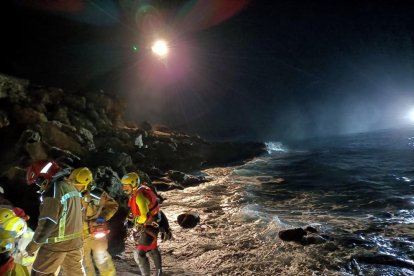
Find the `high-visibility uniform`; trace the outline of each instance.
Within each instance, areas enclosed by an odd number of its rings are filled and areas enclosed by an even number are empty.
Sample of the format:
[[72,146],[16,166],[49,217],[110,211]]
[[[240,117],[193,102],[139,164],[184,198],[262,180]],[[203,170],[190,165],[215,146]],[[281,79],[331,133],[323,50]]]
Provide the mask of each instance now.
[[3,276],[28,276],[30,275],[28,269],[22,265],[20,264],[15,263],[13,257],[9,257],[9,258],[4,264],[0,265],[0,275]]
[[31,270],[32,265],[35,259],[35,256],[28,256],[25,254],[25,250],[27,246],[33,238],[34,234],[34,233],[29,227],[20,237],[16,239],[16,245],[15,250],[14,250],[12,255],[14,259],[15,263],[21,264],[22,265],[28,268],[28,270]]
[[81,195],[72,185],[61,179],[52,181],[47,189],[42,195],[38,222],[38,226],[35,231],[33,239],[25,249],[29,252],[33,252],[38,248],[40,248],[33,265],[31,275],[40,275],[44,276],[48,275],[52,276],[61,265],[65,275],[72,276],[86,275],[82,263],[83,258],[82,223],[81,211],[82,207],[81,202]]
[[[100,275],[105,276],[111,276],[116,275],[115,267],[111,256],[108,252],[108,240],[106,236],[100,238],[96,238],[91,235],[91,227],[96,219],[99,217],[103,217],[107,222],[115,214],[118,209],[118,203],[105,192],[102,193],[99,198],[94,197],[91,193],[87,192],[82,196],[83,214],[82,213],[83,221],[83,234],[84,240],[83,244],[84,248],[84,263],[86,274],[88,276],[95,276],[95,270],[93,262],[94,261],[97,268],[98,268]],[[93,260],[92,262],[92,256],[93,254]]]
[[157,238],[159,231],[159,225],[161,218],[159,210],[159,204],[155,193],[148,187],[144,185],[140,185],[137,190],[133,191],[128,203],[133,217],[136,223],[143,225],[144,231],[139,239],[138,244],[134,253],[134,258],[138,265],[143,276],[149,276],[150,270],[150,265],[146,253],[148,252],[152,258],[156,267],[157,275],[161,275],[162,271],[162,265],[161,256],[157,246]]

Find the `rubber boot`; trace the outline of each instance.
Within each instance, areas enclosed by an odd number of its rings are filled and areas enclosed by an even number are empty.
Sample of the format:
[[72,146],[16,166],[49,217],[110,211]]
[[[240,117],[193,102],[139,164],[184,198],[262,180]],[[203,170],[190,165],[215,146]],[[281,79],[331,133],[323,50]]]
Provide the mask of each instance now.
[[150,264],[145,252],[143,251],[134,250],[134,258],[140,269],[141,273],[142,276],[150,276]]
[[158,247],[149,252],[149,254],[151,257],[155,265],[156,273],[157,276],[162,276],[162,260],[160,252],[158,248]]

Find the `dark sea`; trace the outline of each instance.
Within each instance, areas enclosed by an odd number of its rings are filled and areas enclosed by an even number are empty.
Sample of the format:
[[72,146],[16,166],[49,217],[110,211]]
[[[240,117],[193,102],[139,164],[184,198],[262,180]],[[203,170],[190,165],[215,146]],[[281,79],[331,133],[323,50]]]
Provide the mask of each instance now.
[[321,237],[338,245],[344,250],[349,250],[349,256],[339,262],[338,271],[350,275],[414,275],[414,126],[406,128],[380,131],[304,141],[296,144],[285,144],[278,142],[266,142],[268,154],[246,164],[234,172],[235,181],[245,182],[247,198],[244,212],[249,213],[275,223],[286,229],[311,225],[317,228]]

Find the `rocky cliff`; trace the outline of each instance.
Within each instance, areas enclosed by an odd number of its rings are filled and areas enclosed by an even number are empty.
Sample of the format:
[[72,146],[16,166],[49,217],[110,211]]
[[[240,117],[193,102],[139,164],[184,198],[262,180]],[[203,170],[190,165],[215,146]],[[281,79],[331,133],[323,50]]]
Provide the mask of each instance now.
[[124,115],[127,103],[102,92],[66,91],[59,88],[41,86],[33,84],[29,81],[0,74],[0,132],[2,139],[0,146],[1,159],[0,164],[1,179],[0,184],[4,190],[4,195],[13,205],[25,208],[32,217],[36,217],[37,208],[32,208],[39,202],[34,187],[28,187],[25,183],[25,170],[32,160],[49,158],[57,160],[62,166],[72,167],[87,166],[93,171],[96,184],[107,191],[122,204],[124,200],[118,183],[123,174],[130,171],[139,171],[144,178],[151,181],[160,190],[179,189],[209,180],[204,177],[188,174],[201,168],[231,164],[252,158],[264,152],[264,145],[260,143],[214,143],[203,140],[200,136],[189,135],[170,130],[166,127],[153,127],[149,122],[125,122]]

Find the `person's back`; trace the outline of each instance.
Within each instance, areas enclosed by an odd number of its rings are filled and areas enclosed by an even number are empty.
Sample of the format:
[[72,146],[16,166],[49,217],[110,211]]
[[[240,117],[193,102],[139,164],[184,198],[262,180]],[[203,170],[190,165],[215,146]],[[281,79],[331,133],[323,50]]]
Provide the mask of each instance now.
[[[83,243],[82,240],[82,227],[83,223],[80,214],[82,209],[79,192],[70,184],[63,180],[52,182],[52,187],[43,194],[43,202],[40,209],[39,220],[53,218],[57,223],[50,230],[50,235],[43,247],[52,251],[68,251],[81,248]],[[35,232],[34,240],[37,240],[38,236]]]
[[112,276],[116,275],[116,269],[111,256],[108,251],[108,241],[107,236],[109,230],[106,222],[115,214],[118,209],[118,203],[108,195],[105,191],[98,189],[94,189],[94,194],[88,189],[93,180],[93,173],[86,167],[82,167],[73,170],[67,180],[76,188],[78,192],[82,194],[82,212],[81,214],[83,222],[83,237],[84,265],[85,271],[88,276],[96,276],[95,265],[98,269],[101,276]]
[[39,251],[32,267],[32,275],[54,275],[60,265],[66,275],[86,275],[82,263],[82,247],[83,243],[82,238],[81,195],[66,179],[68,172],[61,170],[55,162],[42,160],[34,162],[28,170],[27,177],[28,185],[35,184],[40,187],[41,201],[38,225],[36,229],[32,240],[25,249],[30,256],[40,247]]

